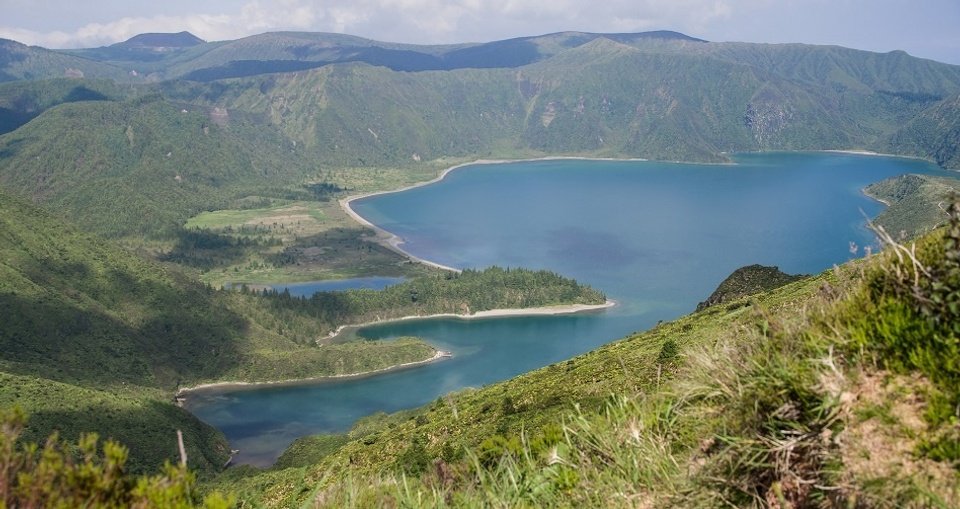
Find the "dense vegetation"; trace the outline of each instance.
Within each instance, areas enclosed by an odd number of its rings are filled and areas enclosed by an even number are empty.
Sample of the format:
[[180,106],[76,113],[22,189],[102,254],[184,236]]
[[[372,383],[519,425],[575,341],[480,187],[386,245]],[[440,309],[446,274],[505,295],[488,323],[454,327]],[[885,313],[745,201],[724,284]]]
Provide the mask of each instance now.
[[[834,47],[709,43],[667,33],[606,35],[567,33],[467,47],[408,47],[327,34],[267,34],[242,40],[188,46],[143,65],[164,67],[167,77],[242,61],[340,62],[297,72],[259,74],[202,83],[178,80],[113,89],[88,80],[18,82],[14,101],[0,102],[8,128],[33,120],[0,139],[0,183],[107,235],[175,238],[178,227],[198,212],[227,208],[247,195],[311,200],[315,184],[330,190],[382,189],[434,176],[450,158],[509,157],[561,154],[725,162],[729,152],[759,150],[867,149],[924,157],[954,168],[960,67],[910,57],[902,52],[879,54]],[[446,58],[471,53],[484,62],[435,71],[399,72],[354,57],[365,47]],[[363,187],[375,171],[397,171],[405,177]],[[510,62],[517,47],[528,47],[533,57]]]
[[873,221],[883,227],[897,239],[911,238],[917,235],[928,232],[947,221],[947,206],[960,192],[960,179],[908,174],[878,182],[867,186],[865,193],[889,205]]
[[51,436],[40,449],[36,443],[24,443],[19,439],[25,424],[24,416],[15,410],[0,412],[0,507],[23,508],[83,507],[102,508],[154,507],[177,508],[201,507],[210,508],[225,508],[232,505],[232,500],[215,493],[200,499],[194,490],[195,476],[187,469],[185,456],[180,466],[166,464],[162,473],[154,475],[133,476],[126,471],[127,449],[113,441],[104,442],[101,450],[96,433],[83,435],[76,444],[61,442],[56,435]]
[[606,299],[602,293],[552,272],[493,267],[483,270],[467,270],[423,277],[390,286],[382,290],[358,289],[336,292],[319,292],[308,298],[291,297],[288,292],[280,293],[276,291],[261,293],[261,297],[278,312],[285,310],[296,313],[304,313],[328,324],[353,324],[411,316],[422,316],[447,313],[467,315],[486,310],[526,308],[571,304],[602,305]]
[[925,238],[916,249],[890,243],[887,252],[751,297],[707,309],[580,356],[488,387],[451,394],[424,408],[362,420],[348,435],[300,440],[284,464],[266,472],[237,471],[214,484],[251,502],[279,508],[307,503],[324,507],[406,506],[427,507],[496,506],[661,507],[865,505],[870,506],[953,507],[960,501],[960,429],[955,411],[960,393],[956,369],[960,280],[960,209],[954,208],[950,227]]
[[800,279],[805,276],[785,274],[776,267],[769,267],[755,264],[737,269],[721,283],[715,291],[704,301],[697,305],[697,311],[713,306],[740,299],[746,296],[771,290]]
[[0,84],[0,135],[15,130],[48,109],[59,104],[72,102],[115,100],[124,97],[124,91],[120,86],[110,80],[81,80],[63,78],[29,82],[19,81]]
[[[139,258],[91,234],[84,233],[20,199],[0,193],[0,317],[0,405],[18,404],[32,414],[26,436],[38,442],[56,428],[72,441],[83,431],[96,430],[131,447],[131,465],[137,469],[155,468],[173,454],[170,429],[183,429],[196,467],[219,468],[227,458],[222,436],[173,404],[172,397],[178,387],[223,380],[268,381],[365,372],[433,357],[435,349],[417,338],[389,342],[357,341],[317,347],[336,326],[380,317],[553,304],[603,301],[602,295],[551,273],[495,269],[411,281],[383,292],[363,291],[323,295],[311,300],[292,299],[287,295],[214,290],[176,269]],[[499,294],[482,290],[491,285],[503,285]]]
[[[388,44],[341,35],[285,33],[215,43],[154,34],[108,48],[61,53],[0,40],[0,99],[0,407],[23,406],[31,417],[4,421],[0,463],[26,475],[11,483],[2,467],[3,503],[23,506],[46,497],[132,505],[163,494],[173,503],[197,503],[187,471],[170,467],[159,477],[134,479],[125,472],[153,472],[178,455],[173,431],[182,429],[192,469],[218,470],[229,456],[224,437],[175,405],[171,396],[182,386],[222,380],[277,380],[367,371],[430,357],[435,349],[417,339],[317,345],[338,325],[397,316],[600,301],[604,296],[551,273],[499,268],[455,274],[412,269],[402,258],[371,242],[336,206],[346,194],[394,188],[431,178],[446,166],[478,158],[581,155],[720,162],[737,150],[867,149],[922,157],[948,168],[958,168],[960,67],[913,58],[901,52],[879,54],[834,47],[709,43],[673,33],[603,35],[568,33],[474,45],[431,47]],[[269,472],[238,468],[211,482],[251,503],[272,506],[469,505],[686,506],[752,505],[958,505],[958,329],[958,223],[911,249],[890,242],[889,253],[770,291],[787,279],[765,271],[731,281],[733,295],[766,292],[712,307],[587,354],[493,386],[451,394],[424,408],[367,418],[346,435],[301,438]],[[909,176],[872,186],[868,191],[892,205],[876,220],[889,231],[911,235],[945,221],[954,180]],[[286,294],[220,291],[199,282],[294,280],[317,274],[341,276],[384,273],[422,276],[382,292],[356,291],[297,300]],[[112,444],[101,461],[89,429],[127,444],[130,458]],[[14,440],[41,442],[55,430],[76,447],[53,441],[42,457]],[[135,256],[96,235],[114,238],[167,265]]]
[[306,162],[297,157],[291,144],[272,134],[272,130],[235,119],[228,130],[214,122],[204,108],[187,110],[154,96],[129,102],[97,101],[75,102],[54,107],[21,128],[3,137],[0,183],[8,190],[32,199],[96,232],[113,236],[131,235],[153,237],[172,236],[189,217],[203,210],[225,208],[234,199],[253,194],[307,196],[297,183],[305,173]]

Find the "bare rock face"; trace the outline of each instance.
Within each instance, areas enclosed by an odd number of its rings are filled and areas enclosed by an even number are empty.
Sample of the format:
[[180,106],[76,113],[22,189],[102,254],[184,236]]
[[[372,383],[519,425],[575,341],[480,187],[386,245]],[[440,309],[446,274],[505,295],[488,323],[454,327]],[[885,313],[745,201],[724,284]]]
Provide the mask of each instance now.
[[784,273],[775,266],[764,266],[755,264],[739,268],[726,278],[706,300],[698,304],[697,311],[716,305],[732,301],[746,296],[771,290],[806,277],[806,275],[792,275]]
[[792,113],[788,103],[775,101],[764,101],[749,104],[744,117],[744,123],[750,129],[759,148],[763,149],[773,146],[779,135],[788,125],[792,119]]
[[221,127],[226,127],[229,122],[229,114],[227,108],[215,107],[209,114],[210,121],[214,124]]

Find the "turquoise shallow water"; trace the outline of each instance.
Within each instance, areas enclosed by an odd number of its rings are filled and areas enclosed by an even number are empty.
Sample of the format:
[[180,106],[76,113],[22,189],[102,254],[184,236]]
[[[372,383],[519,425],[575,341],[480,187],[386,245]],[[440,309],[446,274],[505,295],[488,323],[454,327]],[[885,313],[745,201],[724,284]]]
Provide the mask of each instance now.
[[370,339],[417,335],[454,354],[452,359],[422,367],[359,380],[303,386],[198,393],[189,397],[188,408],[202,419],[220,428],[241,452],[236,461],[267,465],[296,437],[313,433],[345,431],[360,417],[378,411],[392,411],[428,403],[441,394],[467,386],[481,386],[577,355],[629,333],[692,311],[732,270],[751,263],[775,265],[790,273],[816,273],[851,258],[850,242],[862,247],[873,242],[863,216],[875,216],[883,206],[861,194],[865,185],[902,173],[944,173],[926,162],[898,158],[822,153],[774,153],[737,156],[737,165],[715,165],[567,160],[484,165],[457,170],[438,183],[398,193],[377,196],[354,202],[354,209],[365,218],[405,239],[404,249],[419,257],[461,268],[495,265],[550,269],[595,286],[620,304],[600,313],[553,317],[518,317],[467,321],[442,319],[403,322],[364,328],[359,334]]

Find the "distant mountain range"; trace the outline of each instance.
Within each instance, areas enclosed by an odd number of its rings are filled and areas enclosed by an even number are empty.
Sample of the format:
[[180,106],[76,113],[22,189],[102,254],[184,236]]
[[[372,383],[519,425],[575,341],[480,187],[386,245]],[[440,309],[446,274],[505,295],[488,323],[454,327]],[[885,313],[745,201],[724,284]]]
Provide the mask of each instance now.
[[289,32],[266,33],[237,40],[207,43],[187,32],[172,34],[141,34],[121,43],[99,48],[65,51],[71,55],[78,56],[130,71],[135,71],[138,77],[146,75],[155,80],[180,78],[198,81],[207,81],[275,72],[303,71],[335,63],[361,62],[407,72],[469,68],[514,68],[540,61],[569,48],[574,48],[602,37],[625,44],[654,40],[669,41],[706,42],[676,32],[657,31],[632,34],[603,34],[568,32],[484,43],[435,46],[387,43],[341,34]]
[[[205,42],[185,32],[177,34],[144,34],[110,47],[84,50],[53,51],[8,41],[0,42],[0,77],[11,82],[0,86],[0,132],[11,132],[0,138],[0,185],[66,211],[104,234],[170,232],[195,212],[251,194],[251,189],[290,189],[316,176],[318,168],[419,168],[445,158],[498,158],[570,155],[723,162],[731,151],[857,149],[927,158],[947,168],[960,168],[960,67],[912,57],[903,52],[875,53],[831,46],[712,43],[673,32],[626,34],[560,33],[479,44],[425,46],[385,43],[341,34],[269,33],[233,41]],[[70,165],[50,165],[52,153]],[[154,215],[134,212],[149,203]],[[124,200],[104,200],[115,192]]]
[[[71,440],[91,429],[128,444],[134,469],[152,471],[165,459],[177,458],[173,430],[184,430],[192,468],[216,470],[228,459],[228,447],[222,435],[176,406],[172,394],[181,385],[221,379],[270,380],[312,376],[331,362],[351,374],[343,359],[398,364],[425,357],[406,349],[392,362],[378,350],[351,356],[314,343],[331,327],[293,300],[217,291],[195,280],[203,266],[174,266],[178,249],[230,259],[217,269],[245,263],[251,271],[300,252],[363,258],[366,239],[335,235],[349,222],[330,195],[383,190],[431,178],[453,164],[480,159],[573,156],[728,162],[733,152],[834,149],[867,150],[922,158],[960,170],[960,67],[908,56],[905,52],[875,53],[833,46],[715,43],[664,31],[633,34],[560,33],[485,43],[431,46],[385,43],[341,34],[268,33],[233,41],[205,42],[189,33],[143,34],[108,47],[60,51],[0,39],[0,408],[30,410],[27,439],[43,441],[54,429]],[[871,258],[872,269],[844,269],[744,301],[719,305],[629,340],[490,388],[464,391],[399,417],[375,417],[359,432],[294,446],[291,469],[263,474],[240,470],[218,479],[227,489],[266,505],[344,504],[319,483],[337,482],[328,464],[363,468],[418,465],[438,472],[426,494],[450,493],[450,485],[487,490],[489,476],[469,474],[474,465],[492,465],[534,443],[561,462],[516,464],[525,471],[495,486],[556,487],[557,499],[494,498],[494,505],[625,505],[614,494],[637,490],[639,480],[686,494],[688,473],[711,487],[722,480],[741,506],[786,498],[762,498],[837,482],[919,494],[930,490],[870,468],[879,481],[834,472],[835,420],[875,416],[877,408],[906,408],[902,395],[950,394],[935,413],[911,398],[908,416],[939,416],[928,432],[876,420],[922,446],[888,447],[900,461],[939,454],[956,464],[955,405],[957,390],[955,343],[929,327],[955,323],[956,313],[931,323],[906,300],[920,290],[950,296],[940,280],[898,289],[882,256]],[[295,199],[325,206],[315,211],[332,229],[278,246],[270,236],[236,237],[221,232],[185,230],[187,220],[202,212],[269,207]],[[957,188],[955,180],[906,177],[870,187],[872,195],[894,204],[878,220],[893,230],[919,231],[944,219],[939,207]],[[919,364],[935,391],[890,384],[886,399],[849,398],[860,410],[831,410],[845,399],[825,389],[838,373],[836,363],[857,362],[852,380],[885,380],[890,373],[861,374],[887,355],[893,368]],[[881,445],[901,440],[884,430],[849,453],[859,466]],[[931,274],[956,274],[956,240],[951,251],[930,262]],[[785,443],[799,443],[797,462],[772,473]],[[566,418],[574,402],[590,412],[606,407],[605,421]],[[667,458],[643,472],[610,467],[619,454],[627,466]],[[636,413],[608,396],[641,393]],[[683,505],[683,498],[637,499],[635,504]],[[244,253],[242,246],[282,249],[265,258]],[[407,482],[372,482],[360,475],[357,487],[408,486]],[[838,356],[825,342],[825,325],[838,336]],[[584,483],[601,497],[571,499]],[[897,504],[883,489],[865,501]],[[558,447],[563,436],[593,456]],[[635,447],[649,430],[660,434],[644,448]],[[681,396],[691,387],[706,387],[703,398]],[[686,378],[699,369],[721,382]],[[480,454],[464,464],[463,447]],[[928,473],[930,462],[903,471]],[[104,238],[119,239],[141,256]],[[617,454],[593,448],[607,443]]]

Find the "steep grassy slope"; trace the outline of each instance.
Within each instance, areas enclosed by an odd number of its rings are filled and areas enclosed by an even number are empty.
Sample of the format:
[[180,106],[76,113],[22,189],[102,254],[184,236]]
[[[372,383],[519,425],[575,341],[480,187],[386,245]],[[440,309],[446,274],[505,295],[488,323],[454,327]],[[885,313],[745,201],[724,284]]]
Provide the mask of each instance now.
[[452,394],[424,408],[362,421],[347,437],[303,440],[287,453],[284,465],[268,471],[237,470],[212,483],[254,504],[278,507],[309,505],[324,507],[412,506],[421,507],[624,507],[834,506],[905,507],[953,507],[960,501],[960,428],[954,413],[960,392],[960,370],[956,367],[960,289],[960,207],[947,231],[926,238],[916,252],[919,264],[913,265],[904,246],[888,246],[890,252],[724,306],[716,306],[603,347],[591,353],[478,390]]
[[[50,109],[0,139],[0,184],[67,214],[99,232],[117,236],[174,238],[185,220],[204,210],[235,208],[236,201],[248,196],[305,199],[312,197],[303,184],[321,182],[348,189],[382,189],[435,175],[448,161],[487,157],[521,157],[556,154],[723,162],[731,151],[773,150],[868,149],[929,157],[947,166],[955,164],[953,132],[960,110],[952,106],[960,92],[960,68],[895,53],[879,54],[832,47],[793,45],[713,44],[682,39],[562,34],[536,39],[538,55],[550,55],[519,67],[403,72],[357,63],[341,63],[303,72],[263,75],[204,83],[173,81],[147,89],[104,91],[77,83],[107,98],[141,95],[141,99],[64,104]],[[11,97],[29,99],[41,109],[69,97],[65,81],[19,86]],[[276,51],[288,51],[291,43],[306,36],[286,33]],[[19,125],[29,107],[11,112],[10,126]],[[247,40],[257,51],[274,46]]]
[[889,179],[867,186],[865,193],[887,204],[888,208],[881,212],[874,222],[883,227],[896,238],[910,238],[928,232],[948,221],[946,206],[960,196],[960,178],[935,177],[909,174]]
[[880,54],[830,47],[791,45],[714,44],[669,40],[625,40],[610,36],[592,38],[527,65],[509,69],[466,69],[438,72],[399,73],[359,64],[340,64],[303,72],[262,76],[204,84],[169,84],[163,92],[173,98],[259,113],[323,160],[351,166],[406,165],[443,156],[525,155],[562,153],[718,161],[729,151],[863,148],[926,156],[944,141],[927,135],[912,145],[890,141],[905,124],[937,110],[949,120],[957,116],[945,106],[960,89],[960,67],[913,58],[900,53]]
[[295,147],[269,129],[234,117],[193,108],[189,111],[153,96],[128,102],[88,102],[64,104],[49,110],[23,127],[0,138],[0,186],[29,197],[95,231],[110,235],[171,235],[186,219],[205,209],[224,208],[234,199],[252,194],[297,194],[286,186],[299,181],[310,163],[297,153]]
[[124,92],[120,85],[108,80],[83,80],[67,78],[26,82],[20,81],[0,84],[0,134],[5,134],[18,128],[48,109],[62,103],[85,101],[100,101],[120,98]]
[[197,468],[219,467],[226,458],[225,444],[219,434],[173,405],[172,396],[178,385],[225,379],[270,380],[368,370],[430,357],[435,350],[421,341],[393,344],[377,343],[349,345],[325,352],[312,343],[332,326],[303,314],[262,304],[250,296],[232,292],[215,292],[175,270],[142,260],[90,234],[83,233],[42,210],[0,192],[0,344],[0,372],[5,372],[0,399],[4,407],[17,403],[32,414],[27,436],[41,438],[58,428],[72,439],[81,431],[96,431],[125,440],[135,455],[131,460],[138,469],[155,469],[163,458],[175,458],[174,430],[179,427],[187,433]]

